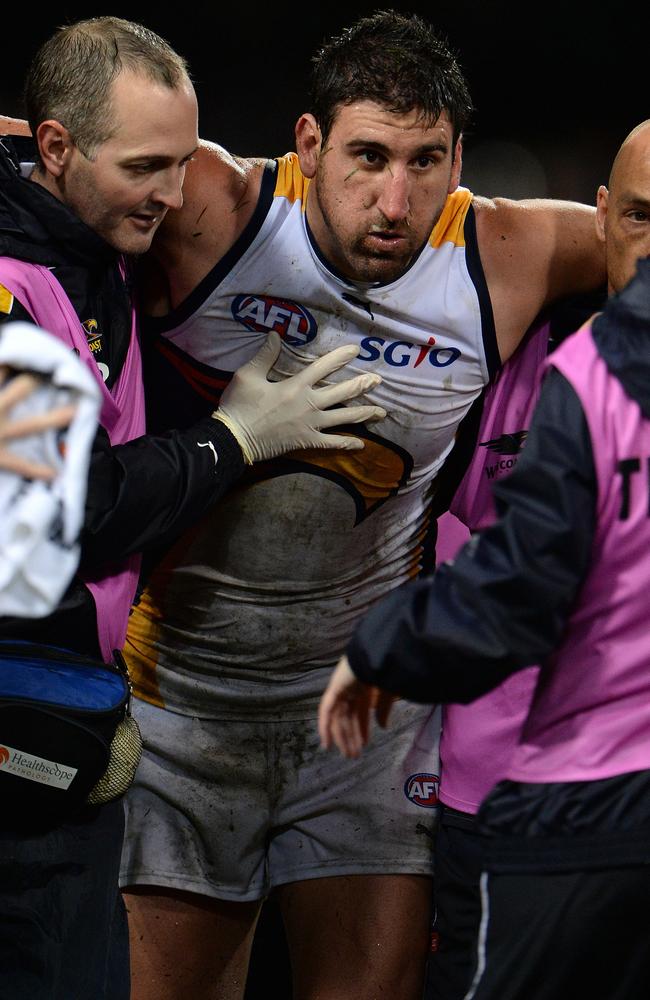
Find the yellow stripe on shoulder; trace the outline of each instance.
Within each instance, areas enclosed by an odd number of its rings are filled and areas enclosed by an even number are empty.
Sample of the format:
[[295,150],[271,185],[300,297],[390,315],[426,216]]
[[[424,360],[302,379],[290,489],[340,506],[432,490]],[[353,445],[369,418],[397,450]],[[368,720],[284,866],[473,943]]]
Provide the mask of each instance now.
[[429,244],[435,248],[444,243],[450,242],[459,247],[465,247],[464,227],[465,219],[472,200],[472,193],[464,188],[459,188],[448,196],[441,216],[431,234]]
[[278,169],[274,197],[284,197],[291,202],[302,201],[302,206],[304,211],[306,196],[309,184],[309,180],[302,175],[297,154],[292,152],[278,158]]
[[10,291],[1,284],[0,285],[0,313],[7,315],[11,314],[14,301],[14,296]]

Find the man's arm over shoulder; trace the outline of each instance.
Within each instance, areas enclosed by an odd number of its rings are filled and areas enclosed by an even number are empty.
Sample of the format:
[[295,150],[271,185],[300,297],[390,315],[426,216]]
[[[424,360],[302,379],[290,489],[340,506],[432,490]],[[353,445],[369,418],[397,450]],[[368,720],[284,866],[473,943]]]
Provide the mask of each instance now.
[[0,115],[0,134],[23,135],[28,137],[31,133],[27,121],[6,116]]
[[597,520],[597,485],[590,432],[578,395],[561,373],[551,370],[545,381],[524,451],[512,473],[494,485],[499,521],[473,537],[452,562],[439,567],[433,579],[424,577],[398,588],[373,607],[358,625],[346,652],[357,679],[418,702],[470,702],[499,684],[514,671],[545,660],[560,641],[589,566]]
[[497,337],[502,359],[506,360],[513,352],[529,325],[543,308],[567,296],[589,292],[605,285],[606,277],[604,245],[596,233],[595,208],[573,202],[545,199],[517,200],[476,198],[474,204],[476,213],[479,250],[493,306]]
[[[244,469],[242,450],[232,434],[222,423],[205,416],[188,429],[170,431],[159,436],[146,435],[124,444],[112,446],[105,428],[98,427],[91,451],[83,533],[83,558],[88,566],[100,565],[108,559],[116,559],[170,541],[192,524],[238,480]],[[18,319],[36,323],[30,313],[0,283],[0,326]]]
[[169,212],[154,239],[152,252],[167,278],[168,301],[163,303],[161,288],[150,292],[145,304],[146,312],[163,313],[179,305],[233,245],[250,220],[258,201],[265,161],[236,158],[216,144],[203,140],[187,168],[183,189],[183,208]]

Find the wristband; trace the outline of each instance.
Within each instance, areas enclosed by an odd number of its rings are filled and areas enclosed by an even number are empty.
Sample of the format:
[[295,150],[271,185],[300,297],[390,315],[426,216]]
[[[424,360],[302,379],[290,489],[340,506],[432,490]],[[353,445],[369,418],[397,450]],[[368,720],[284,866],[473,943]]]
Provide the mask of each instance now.
[[213,418],[223,423],[235,438],[240,447],[245,463],[249,465],[254,465],[254,458],[241,432],[241,428],[228,417],[219,410],[217,410],[212,413]]

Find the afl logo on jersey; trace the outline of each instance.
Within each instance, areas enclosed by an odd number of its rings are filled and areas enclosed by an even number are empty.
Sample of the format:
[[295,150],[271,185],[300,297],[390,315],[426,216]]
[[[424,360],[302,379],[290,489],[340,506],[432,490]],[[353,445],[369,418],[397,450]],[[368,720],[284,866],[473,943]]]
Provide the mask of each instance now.
[[317,332],[317,324],[314,318],[306,308],[290,300],[247,294],[238,296],[233,300],[231,308],[233,317],[249,329],[258,332],[269,332],[274,330],[291,346],[302,346],[315,339]]
[[425,808],[435,808],[439,805],[438,794],[439,776],[431,773],[421,773],[412,774],[407,779],[404,786],[404,792],[407,798],[416,805]]

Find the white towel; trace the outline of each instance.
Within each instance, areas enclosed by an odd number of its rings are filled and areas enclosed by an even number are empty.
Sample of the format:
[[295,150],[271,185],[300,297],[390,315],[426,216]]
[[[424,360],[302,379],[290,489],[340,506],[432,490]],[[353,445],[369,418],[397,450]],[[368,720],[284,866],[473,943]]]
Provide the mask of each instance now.
[[54,429],[4,443],[4,447],[33,461],[48,465],[57,471],[51,482],[33,481],[0,469],[0,614],[27,617],[41,617],[50,613],[61,599],[78,565],[79,555],[78,537],[83,521],[91,446],[96,432],[100,400],[99,386],[74,353],[55,338],[32,324],[15,321],[0,327],[0,365],[7,365],[19,371],[30,371],[43,375],[43,381],[27,398],[12,409],[11,418],[16,419],[72,403],[77,411],[68,429]]

